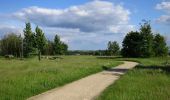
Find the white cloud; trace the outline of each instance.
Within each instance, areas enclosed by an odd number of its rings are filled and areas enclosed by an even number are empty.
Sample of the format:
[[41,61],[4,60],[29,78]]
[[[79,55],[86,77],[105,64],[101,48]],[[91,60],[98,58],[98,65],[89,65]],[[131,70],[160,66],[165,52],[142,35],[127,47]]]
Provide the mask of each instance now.
[[158,21],[156,22],[163,23],[169,25],[170,25],[170,15],[163,15],[155,21]]
[[161,2],[161,3],[156,5],[156,9],[161,10],[163,10],[167,12],[170,12],[170,2],[166,1],[168,2]]
[[122,40],[124,36],[124,34],[112,34],[106,33],[104,34],[92,32],[88,33],[79,31],[81,30],[75,29],[71,29],[55,28],[43,28],[45,32],[48,38],[48,39],[52,39],[54,38],[54,34],[57,34],[61,36],[61,40],[67,43],[68,43],[69,47],[69,49],[75,49],[73,50],[79,49],[83,49],[87,50],[92,49],[105,49],[107,45],[107,43],[109,40],[114,41],[114,40],[119,42],[121,45]]
[[117,40],[120,44],[125,34],[126,33],[132,30],[134,30],[134,26],[130,24],[129,25],[130,15],[132,13],[121,4],[115,4],[107,1],[103,1],[95,0],[81,5],[73,6],[63,9],[55,9],[45,8],[34,6],[26,8],[24,8],[13,13],[9,15],[12,19],[16,21],[16,19],[22,22],[30,21],[34,25],[32,26],[38,25],[42,27],[48,39],[53,39],[55,34],[59,34],[61,36],[61,40],[68,43],[69,45],[69,49],[105,49],[108,41],[112,41]]
[[[123,6],[118,4],[114,4],[110,2],[104,1],[93,1],[88,3],[82,5],[76,6],[72,6],[68,8],[64,9],[51,9],[47,8],[33,7],[25,8],[17,12],[13,13],[13,16],[11,17],[15,17],[19,19],[20,20],[26,21],[30,21],[38,25],[49,27],[65,28],[78,29],[82,32],[110,32],[117,33],[124,32],[134,27],[128,23],[129,21],[130,10],[124,8]],[[124,31],[123,30],[123,29],[127,29]]]
[[170,25],[170,2],[168,1],[163,1],[165,2],[161,2],[161,3],[156,5],[156,9],[159,10],[163,11],[167,14],[165,15],[163,15],[159,17],[156,21],[160,23],[164,23],[165,24]]

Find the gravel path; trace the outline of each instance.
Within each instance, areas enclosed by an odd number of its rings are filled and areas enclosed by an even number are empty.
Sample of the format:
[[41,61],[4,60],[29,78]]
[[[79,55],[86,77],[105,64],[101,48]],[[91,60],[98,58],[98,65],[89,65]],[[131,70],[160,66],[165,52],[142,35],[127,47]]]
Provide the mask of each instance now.
[[131,69],[137,65],[137,63],[133,62],[129,62],[125,61],[124,64],[122,64],[107,71],[100,72],[96,74],[91,75],[76,81],[59,88],[53,89],[46,92],[30,98],[27,100],[92,100],[101,93],[104,89],[110,85],[118,79],[119,79],[121,75],[126,73],[129,69]]

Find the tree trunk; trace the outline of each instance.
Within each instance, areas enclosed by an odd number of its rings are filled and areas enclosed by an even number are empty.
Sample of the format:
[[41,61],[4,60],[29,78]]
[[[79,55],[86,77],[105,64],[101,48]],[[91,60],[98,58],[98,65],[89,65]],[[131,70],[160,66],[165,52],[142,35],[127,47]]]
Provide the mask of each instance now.
[[41,52],[42,51],[38,50],[38,56],[39,62],[41,59]]

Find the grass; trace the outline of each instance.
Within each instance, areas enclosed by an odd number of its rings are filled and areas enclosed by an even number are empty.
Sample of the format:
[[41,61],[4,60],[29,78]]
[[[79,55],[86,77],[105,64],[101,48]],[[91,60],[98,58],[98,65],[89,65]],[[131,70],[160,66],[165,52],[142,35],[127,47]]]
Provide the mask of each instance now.
[[22,60],[13,59],[15,60],[9,60],[2,58],[0,58],[0,100],[23,100],[31,96],[36,95],[43,92],[53,88],[61,86],[72,81],[77,80],[86,76],[103,70],[102,66],[112,67],[117,65],[121,63],[119,62],[113,61],[112,59],[108,60],[109,59],[97,59],[96,57],[88,56],[63,56],[63,59],[59,59],[53,60],[43,59],[43,60],[39,62],[37,58],[34,58]]
[[140,62],[140,65],[138,66],[134,69],[130,71],[126,74],[120,78],[121,79],[117,81],[106,89],[97,99],[98,100],[169,100],[170,98],[170,67],[166,66],[165,65],[166,60],[168,59],[170,60],[169,58],[127,58],[119,58],[116,60],[130,60]]

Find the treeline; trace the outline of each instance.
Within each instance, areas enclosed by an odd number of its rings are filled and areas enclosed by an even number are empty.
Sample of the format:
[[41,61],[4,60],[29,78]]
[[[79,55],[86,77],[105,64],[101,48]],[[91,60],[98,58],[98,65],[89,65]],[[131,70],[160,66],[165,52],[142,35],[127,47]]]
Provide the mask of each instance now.
[[107,49],[105,50],[72,50],[68,51],[68,55],[87,55],[102,56],[119,56],[120,54],[120,48],[119,44],[115,41],[113,42],[109,41],[107,47]]
[[145,21],[144,24],[141,25],[140,31],[135,31],[135,32],[133,31],[129,32],[124,39],[123,42],[122,46],[123,46],[121,53],[123,57],[152,57],[167,56],[168,54],[168,49],[165,38],[161,35],[159,33],[155,34],[152,31],[152,29],[149,22],[147,21]]
[[69,50],[67,54],[70,55],[92,55],[101,56],[105,56],[106,54],[106,50]]
[[121,55],[124,57],[152,57],[167,56],[168,54],[168,49],[165,38],[161,35],[158,33],[156,34],[152,32],[151,24],[147,21],[145,21],[141,26],[139,31],[132,31],[127,34],[124,39],[122,44],[122,48],[120,48],[119,44],[115,41],[109,41],[107,45],[107,49],[105,50],[72,50],[68,51],[68,45],[61,41],[59,36],[57,35],[55,36],[53,41],[49,40],[47,40],[45,36],[43,31],[37,26],[34,33],[33,31],[32,31],[30,23],[26,23],[26,26],[23,31],[24,33],[24,38],[23,38],[19,35],[12,33],[3,37],[0,41],[0,54],[4,56],[7,55],[13,55],[17,57],[28,57],[32,55],[39,55],[39,60],[41,57],[41,55],[86,55],[107,56],[117,56]]
[[[125,57],[144,57],[142,58],[151,57],[161,57],[168,56],[168,49],[165,38],[161,35],[158,33],[153,33],[152,30],[150,23],[148,21],[144,21],[144,22],[141,26],[139,31],[132,31],[127,34],[124,39],[122,43],[122,47],[121,50],[119,44],[115,41],[109,41],[107,47],[107,49],[102,54],[106,56],[117,56],[119,55]],[[99,53],[100,55],[100,52]]]
[[26,23],[26,26],[23,31],[24,33],[24,37],[19,36],[21,35],[17,35],[14,33],[12,33],[5,36],[0,40],[0,54],[4,56],[7,55],[14,55],[16,57],[28,57],[32,55],[37,55],[38,53],[39,59],[40,60],[41,58],[41,54],[46,55],[62,55],[67,54],[68,49],[68,45],[61,41],[59,36],[57,35],[55,36],[54,41],[47,40],[45,36],[43,31],[37,26],[34,33],[32,30],[31,25],[30,23]]

